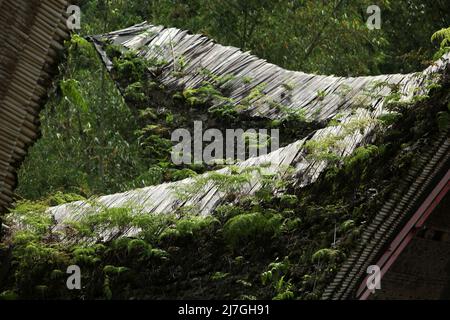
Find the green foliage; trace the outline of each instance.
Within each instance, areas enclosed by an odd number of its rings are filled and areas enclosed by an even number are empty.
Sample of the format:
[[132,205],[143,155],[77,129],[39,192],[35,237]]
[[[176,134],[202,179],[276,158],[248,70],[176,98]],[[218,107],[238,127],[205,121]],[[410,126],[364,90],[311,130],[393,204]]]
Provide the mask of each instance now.
[[285,257],[283,261],[277,261],[270,263],[267,270],[261,274],[261,281],[263,285],[272,285],[274,292],[274,300],[289,300],[294,298],[294,292],[293,294],[294,287],[290,280],[286,281],[286,273],[288,273],[291,266],[289,262],[288,257]]
[[309,140],[304,145],[309,157],[316,160],[327,161],[333,163],[335,163],[342,159],[341,154],[344,144],[344,139],[358,132],[363,133],[371,125],[376,125],[379,120],[368,118],[359,118],[339,124],[339,130],[330,133],[326,133],[318,138]]
[[94,48],[91,43],[84,38],[76,34],[74,34],[71,39],[65,42],[65,45],[69,52],[75,52],[79,53],[79,56],[68,56],[69,63],[76,61],[80,68],[81,69],[93,67],[96,64],[92,62],[96,60],[95,59],[97,54]]
[[119,275],[129,270],[128,268],[124,267],[119,267],[110,265],[106,265],[103,269],[103,272],[108,275]]
[[77,201],[81,201],[86,200],[86,198],[77,194],[73,193],[64,193],[59,191],[54,194],[50,195],[47,199],[42,200],[50,206],[56,206]]
[[279,232],[283,221],[283,218],[278,214],[264,214],[256,212],[257,213],[247,213],[238,215],[232,218],[225,224],[223,232],[224,233],[224,237],[229,245],[236,249],[243,245],[248,241],[257,238],[267,242],[270,238]]
[[238,111],[232,99],[227,98],[224,94],[229,84],[235,78],[231,75],[227,75],[220,77],[205,69],[201,71],[208,77],[198,88],[188,88],[183,91],[183,96],[189,105],[199,107],[209,106],[208,111],[213,117],[222,121],[233,120],[238,117]]
[[102,246],[76,246],[73,250],[72,254],[73,254],[74,263],[81,265],[95,265],[102,261],[99,255],[99,252],[103,250],[105,248]]
[[450,52],[450,27],[448,28],[443,28],[440,30],[434,33],[431,38],[432,41],[440,41],[440,47],[439,51],[435,54],[435,59],[438,59],[448,52]]
[[369,30],[366,25],[368,15],[360,8],[366,8],[373,3],[368,0],[317,3],[313,2],[271,1],[233,0],[226,5],[220,0],[210,0],[206,2],[198,0],[181,1],[163,0],[154,1],[136,0],[125,2],[118,0],[103,1],[91,0],[82,0],[81,7],[83,13],[82,34],[98,34],[108,31],[120,29],[147,20],[156,25],[172,26],[208,35],[222,44],[235,46],[247,50],[273,63],[289,69],[330,74],[346,75],[391,73],[416,71],[422,68],[425,62],[432,58],[435,48],[429,39],[436,30],[448,27],[448,10],[446,2],[433,0],[383,1],[377,3],[383,11],[383,27],[379,30]]
[[117,208],[105,208],[99,212],[95,212],[87,216],[87,223],[93,226],[104,226],[110,228],[125,228],[130,225],[133,220],[133,211],[131,208],[123,207],[119,207]]
[[216,118],[221,119],[227,119],[234,120],[238,115],[236,108],[233,104],[225,103],[223,104],[216,105],[208,109],[209,113]]
[[353,220],[347,220],[343,222],[340,227],[340,231],[345,233],[346,232],[353,229],[355,226],[355,221]]
[[[201,73],[206,76],[208,80],[207,82],[211,83],[213,86],[221,90],[225,90],[231,85],[233,80],[235,80],[235,77],[231,74],[226,74],[222,76],[218,76],[213,72],[207,69],[203,69],[202,68]],[[247,79],[243,79],[247,81],[249,80]]]
[[330,135],[319,139],[315,139],[307,141],[305,145],[305,149],[312,158],[319,160],[324,160],[332,162],[335,162],[339,160],[339,156],[337,154],[333,149],[342,141],[341,136],[335,135]]
[[213,85],[205,81],[199,88],[193,89],[186,89],[183,91],[183,95],[190,105],[204,105],[211,102],[215,99],[220,99],[222,96],[221,92],[216,89]]
[[75,193],[87,196],[100,193],[113,193],[134,187],[131,182],[145,169],[145,162],[141,155],[138,138],[132,134],[138,127],[116,87],[107,74],[91,43],[75,34],[72,39],[66,43],[67,64],[60,64],[60,74],[56,79],[55,90],[50,93],[50,97],[40,117],[43,137],[31,148],[27,157],[18,174],[19,184],[17,192],[22,197],[35,200],[60,191],[66,193]]
[[211,280],[213,281],[217,281],[222,280],[229,276],[231,274],[227,273],[221,272],[216,272],[211,276]]
[[206,218],[200,217],[192,217],[188,218],[185,218],[178,221],[176,225],[176,229],[179,233],[181,237],[192,236],[197,232],[202,229],[210,225],[214,220],[215,222],[214,218],[209,218],[211,217]]
[[[59,66],[60,73],[41,117],[42,137],[32,149],[19,174],[18,198],[29,199],[19,202],[4,222],[20,226],[22,230],[8,236],[7,242],[0,247],[0,259],[8,248],[12,250],[11,263],[5,258],[9,276],[1,278],[0,299],[33,298],[96,298],[203,297],[211,292],[220,297],[272,298],[277,299],[318,298],[323,288],[357,238],[361,227],[374,211],[367,188],[388,189],[384,184],[392,168],[406,168],[414,155],[407,147],[393,162],[386,162],[384,149],[392,150],[398,141],[358,148],[351,156],[341,159],[338,151],[342,140],[349,135],[381,122],[387,128],[409,118],[405,107],[431,97],[417,94],[412,101],[400,102],[400,92],[394,86],[386,100],[396,112],[385,114],[375,121],[363,119],[347,124],[337,117],[328,125],[341,127],[341,133],[307,142],[306,147],[310,157],[336,162],[343,159],[344,167],[335,166],[317,183],[320,193],[314,186],[274,197],[273,189],[285,191],[293,186],[288,181],[252,168],[243,171],[231,166],[228,172],[199,175],[205,168],[180,168],[170,165],[168,132],[193,119],[194,111],[203,116],[207,110],[211,119],[223,119],[225,123],[242,124],[241,112],[259,101],[268,102],[281,116],[271,124],[277,128],[294,124],[294,130],[307,122],[305,109],[289,109],[277,101],[266,101],[264,83],[255,87],[239,106],[225,96],[230,87],[239,82],[244,86],[257,85],[259,80],[248,77],[237,79],[230,75],[220,77],[208,70],[200,70],[206,80],[199,87],[168,93],[154,77],[165,61],[147,61],[131,50],[127,51],[110,44],[104,46],[113,63],[113,78],[119,85],[128,106],[103,67],[93,46],[81,36],[75,35],[66,44],[66,63]],[[155,24],[178,27],[206,34],[224,44],[241,47],[286,68],[319,73],[347,75],[405,72],[422,69],[436,50],[428,39],[434,30],[448,26],[448,12],[440,0],[382,1],[383,29],[368,31],[361,9],[373,3],[367,0],[329,2],[232,0],[226,3],[218,0],[156,1],[82,0],[80,4],[83,12],[82,34],[97,34],[148,20]],[[82,221],[68,221],[65,230],[52,231],[54,221],[47,211],[47,207],[79,200],[92,195],[119,192],[137,187],[193,177],[186,193],[191,195],[207,184],[214,184],[219,191],[237,195],[249,185],[258,173],[264,187],[255,195],[238,202],[232,197],[216,210],[213,217],[204,218],[181,211],[158,215],[127,207],[109,209],[93,204],[92,212]],[[80,295],[66,290],[64,269],[71,263],[83,266],[83,290]],[[429,114],[433,122],[421,119],[427,132],[433,133],[437,124],[441,130],[447,130],[450,120],[449,111]],[[103,244],[95,244],[99,235],[108,229],[125,232],[130,228],[136,228],[138,232],[133,239],[119,238]],[[449,51],[449,28],[443,28],[431,38],[441,46],[436,58]],[[173,76],[182,77],[189,66],[184,56],[174,56]],[[398,139],[403,141],[419,131],[417,125],[399,130]],[[295,88],[287,79],[281,79],[286,100]],[[441,90],[435,78],[426,83],[426,90]],[[340,94],[343,99],[352,89],[343,87]],[[330,248],[335,230],[339,241]],[[319,91],[316,98],[323,100],[327,93]],[[209,281],[220,281],[221,286],[210,286]],[[290,256],[281,262],[274,258],[286,255]],[[373,89],[367,96],[380,94]],[[238,258],[232,254],[240,250]]]
[[143,239],[150,244],[156,244],[169,227],[175,223],[175,219],[172,215],[150,214],[142,214],[136,216],[133,220],[132,225],[140,229],[139,236]]
[[146,255],[150,255],[151,253],[151,247],[146,241],[139,239],[133,239],[127,243],[127,251],[130,255],[131,254],[134,252],[145,253]]
[[384,126],[389,126],[397,122],[402,116],[402,114],[397,112],[389,112],[391,113],[386,113],[378,117],[378,118]]
[[[381,136],[371,145],[356,149],[352,155],[343,159],[344,166],[336,166],[309,188],[298,188],[286,177],[292,174],[289,168],[280,168],[286,174],[279,183],[280,177],[263,172],[267,164],[243,170],[233,166],[225,170],[233,178],[218,176],[213,179],[226,191],[228,182],[241,181],[246,185],[249,181],[238,176],[262,177],[263,189],[267,184],[267,192],[225,202],[207,219],[194,214],[196,208],[163,214],[148,214],[137,208],[125,207],[107,211],[91,200],[92,210],[89,215],[77,223],[92,233],[83,241],[78,243],[77,233],[67,227],[53,235],[45,212],[49,203],[60,203],[80,198],[75,195],[58,194],[41,203],[23,202],[12,215],[19,219],[24,216],[29,227],[11,238],[13,254],[7,281],[0,289],[4,296],[23,298],[64,298],[125,299],[130,297],[143,298],[179,298],[208,296],[221,298],[278,299],[318,299],[347,255],[358,242],[361,228],[373,217],[389,192],[396,186],[399,165],[408,168],[408,160],[421,152],[422,148],[414,145],[416,138],[410,135],[422,126],[427,135],[438,135],[435,116],[442,111],[442,106],[434,107],[430,104],[404,114],[405,123],[398,123],[386,131],[401,130],[393,142],[388,134]],[[65,268],[72,264],[81,265],[83,272],[83,289],[81,293],[68,291],[65,286]],[[119,237],[103,244],[96,244],[98,234],[104,234],[106,228],[122,229],[137,228],[133,239]],[[365,121],[343,125],[343,132],[357,132]],[[66,243],[59,240],[65,234],[70,236],[70,242]],[[272,187],[281,186],[275,197]],[[287,257],[281,260],[276,257]]]
[[264,91],[266,84],[264,83],[262,83],[260,84],[251,90],[248,96],[241,100],[241,105],[242,105],[244,109],[250,107],[252,103],[259,99],[263,98],[265,96]]
[[379,153],[379,148],[376,146],[372,145],[369,145],[355,149],[351,156],[346,158],[344,162],[346,166],[350,167],[354,167],[356,164],[365,162]]
[[144,93],[143,91],[142,93],[143,86],[141,82],[136,82],[130,85],[125,89],[124,96],[127,100],[127,101],[140,102],[144,102],[146,101],[146,97]]
[[269,101],[269,105],[281,113],[281,116],[277,121],[282,123],[291,122],[295,123],[298,122],[302,123],[307,121],[306,116],[306,110],[302,108],[295,108],[289,107],[289,108],[280,103],[277,103],[273,101]]
[[0,300],[16,300],[18,299],[18,295],[13,291],[11,290],[7,290],[0,293]]
[[317,93],[317,99],[320,101],[324,100],[327,94],[326,91],[322,90],[319,90]]
[[246,85],[250,84],[253,80],[254,79],[248,76],[246,76],[242,78],[242,82]]
[[78,200],[82,200],[84,198],[74,194],[63,194],[59,192],[40,201],[34,201],[26,200],[18,201],[10,212],[5,218],[7,223],[14,224],[18,224],[22,230],[14,235],[16,241],[23,243],[27,243],[26,239],[43,238],[51,233],[51,228],[53,225],[53,220],[50,214],[47,210],[49,206],[57,205]]
[[185,179],[194,177],[198,175],[195,171],[191,170],[192,169],[184,168],[186,169],[175,170],[172,176],[172,179],[177,181],[178,180],[183,180]]
[[86,102],[82,96],[80,92],[80,86],[79,82],[73,79],[67,79],[69,80],[64,80],[60,82],[60,84],[61,90],[65,98],[69,100],[72,104],[78,107],[82,112],[86,113],[90,110],[88,110],[88,106]]
[[[145,77],[150,67],[157,65],[157,61],[148,60],[138,55],[135,51],[130,50],[117,57],[112,58],[114,69],[117,70],[121,82],[125,82],[131,84],[135,84],[135,86],[141,86],[140,81],[145,81]],[[108,45],[105,47],[108,48]]]
[[272,299],[277,300],[290,300],[294,299],[294,295],[293,290],[294,287],[290,281],[286,281],[284,276],[282,276],[277,282],[275,286],[275,288],[276,296]]
[[249,185],[254,172],[258,172],[261,169],[252,167],[242,169],[234,166],[228,167],[229,171],[224,173],[216,171],[209,172],[205,174],[194,177],[192,182],[177,186],[175,186],[174,191],[180,199],[187,199],[209,185],[216,187],[220,191],[229,195],[238,194],[239,192],[243,192],[243,188]]
[[[12,259],[14,262],[14,286],[17,290],[16,293],[21,296],[26,295],[43,298],[47,289],[43,284],[49,277],[48,272],[68,263],[67,257],[60,251],[56,245],[52,244],[51,245],[44,243],[44,238],[40,230],[28,231],[22,231],[17,233],[12,240],[13,242]],[[14,297],[14,294],[8,294],[6,298]]]
[[168,253],[164,250],[159,249],[155,248],[156,249],[152,249],[151,252],[152,256],[157,258],[163,261],[166,260],[168,260]]
[[325,248],[319,250],[312,255],[312,262],[317,262],[315,263],[324,262],[332,262],[339,258],[340,254],[339,250]]
[[176,221],[175,225],[167,229],[161,236],[161,238],[166,238],[170,237],[175,238],[179,238],[184,239],[182,238],[193,237],[197,233],[213,224],[219,222],[214,218],[210,217],[188,216],[189,217],[184,217],[177,221]]
[[188,65],[186,61],[184,56],[179,56],[176,60],[174,56],[174,70],[172,74],[176,77],[180,78],[185,76],[186,74],[185,69],[186,69]]
[[293,84],[290,82],[286,82],[282,84],[283,88],[287,90],[287,91],[291,91],[295,89],[294,84]]
[[297,196],[296,195],[283,194],[280,198],[280,204],[284,207],[294,207],[297,205],[299,201]]
[[268,270],[262,273],[261,276],[261,281],[263,285],[265,285],[271,282],[278,282],[283,276],[283,275],[287,273],[290,267],[288,257],[285,257],[283,261],[278,261],[278,260],[269,264],[268,269]]

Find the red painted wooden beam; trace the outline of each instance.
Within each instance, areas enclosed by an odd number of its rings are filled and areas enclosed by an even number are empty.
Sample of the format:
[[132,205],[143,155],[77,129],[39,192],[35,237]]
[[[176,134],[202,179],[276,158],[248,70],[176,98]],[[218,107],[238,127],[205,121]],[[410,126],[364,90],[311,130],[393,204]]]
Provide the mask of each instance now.
[[[429,217],[445,196],[450,189],[450,169],[443,178],[433,190],[402,229],[392,242],[387,250],[378,261],[376,265],[380,267],[381,277],[382,278],[409,243],[417,232],[424,224]],[[365,300],[370,296],[371,292],[367,287],[366,283],[369,276],[366,276],[358,289],[356,297],[361,300]]]

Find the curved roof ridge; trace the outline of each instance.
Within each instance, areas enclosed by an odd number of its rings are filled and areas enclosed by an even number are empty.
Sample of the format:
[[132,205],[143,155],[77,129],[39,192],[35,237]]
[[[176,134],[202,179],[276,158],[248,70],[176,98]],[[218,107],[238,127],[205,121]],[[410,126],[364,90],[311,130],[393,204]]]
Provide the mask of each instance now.
[[[323,101],[325,110],[323,119],[329,119],[339,112],[340,116],[336,124],[316,131],[309,137],[300,140],[267,155],[249,159],[239,164],[240,169],[270,163],[264,170],[283,176],[287,166],[293,166],[298,188],[315,182],[328,165],[326,160],[308,157],[306,144],[310,141],[320,142],[325,137],[334,136],[339,138],[339,143],[334,149],[340,156],[348,156],[358,147],[370,143],[374,130],[377,126],[376,120],[381,114],[389,112],[384,106],[394,91],[401,95],[399,100],[405,102],[426,94],[430,91],[427,81],[432,83],[441,81],[442,76],[446,73],[449,62],[449,54],[422,72],[405,75],[386,75],[370,77],[348,78],[336,77],[340,83],[330,82],[333,77],[302,74],[302,78],[312,88],[295,90],[292,96],[297,97],[313,109]],[[196,70],[202,63],[204,57],[207,65],[213,66],[213,70],[221,70],[219,75],[226,75],[228,70],[240,70],[237,75],[249,75],[251,68],[244,72],[245,66],[237,66],[226,59],[231,56],[234,61],[241,61],[242,55],[258,68],[263,68],[263,60],[245,53],[238,53],[232,48],[215,44],[204,36],[192,35],[175,28],[166,29],[146,24],[136,26],[95,38],[98,42],[104,36],[114,43],[136,51],[143,56],[150,58],[158,51],[159,58],[169,59],[172,55],[172,62],[167,61],[163,74],[159,79],[167,86],[175,88],[186,88],[190,84],[200,82],[191,80],[203,76]],[[192,183],[191,178],[182,181],[163,184],[117,194],[100,197],[94,200],[102,206],[111,207],[120,207],[126,205],[137,206],[140,213],[167,213],[183,207],[196,206],[201,215],[209,215],[226,197],[226,193],[220,191],[214,183],[206,183],[186,200],[178,197],[175,188]],[[58,228],[62,227],[66,218],[79,219],[85,214],[97,210],[90,200],[86,202],[81,201],[48,209],[55,218]],[[353,93],[344,95],[348,98],[341,101],[335,96],[320,101],[313,93],[313,87],[317,90],[337,89],[342,82],[348,85]],[[174,56],[188,52],[186,59],[187,63],[192,62],[184,77],[179,78],[172,75]],[[242,194],[252,194],[261,187],[256,175],[254,180],[242,189]],[[258,108],[258,101],[253,101],[253,110],[263,111],[264,101]],[[287,71],[274,65],[269,65],[277,68],[276,72],[291,75],[292,71]],[[102,235],[105,240],[116,235],[112,230]],[[266,111],[265,116],[277,118],[280,114]],[[279,81],[271,85],[277,89],[283,88],[283,83]],[[97,48],[105,60],[106,54],[97,42]],[[375,87],[376,93],[366,91],[369,84]],[[273,89],[265,95],[278,95],[279,91]],[[237,79],[236,92],[244,85]],[[133,235],[137,230],[129,230],[128,235]],[[228,169],[221,169],[220,173],[226,174]],[[214,58],[209,58],[205,53],[213,54]],[[168,44],[170,48],[161,48]]]
[[[371,76],[345,77],[309,74],[299,71],[287,70],[235,47],[221,45],[203,35],[194,34],[175,28],[156,26],[145,22],[134,26],[94,37],[98,49],[109,68],[113,67],[98,42],[107,39],[116,45],[137,51],[139,55],[149,59],[155,59],[165,62],[159,80],[169,89],[192,88],[200,86],[207,77],[204,70],[218,77],[230,76],[234,78],[227,83],[228,97],[238,104],[257,88],[261,89],[264,95],[253,100],[250,108],[246,110],[250,115],[275,119],[283,112],[276,107],[278,103],[291,110],[303,109],[308,119],[323,120],[330,119],[338,113],[364,100],[363,94],[369,95],[378,90],[375,94],[389,95],[394,87],[398,87],[401,94],[401,100],[406,100],[416,94],[413,89],[419,87],[431,76],[448,64],[450,55],[446,56],[422,72]],[[183,60],[182,72],[174,72],[181,60]],[[364,103],[372,103],[374,99]]]

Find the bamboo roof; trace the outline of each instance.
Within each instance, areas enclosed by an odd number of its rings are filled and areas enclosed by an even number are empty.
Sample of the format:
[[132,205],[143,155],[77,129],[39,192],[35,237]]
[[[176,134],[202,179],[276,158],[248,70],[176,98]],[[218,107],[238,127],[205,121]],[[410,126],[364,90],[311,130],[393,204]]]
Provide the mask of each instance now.
[[[410,101],[416,97],[427,94],[429,82],[439,83],[448,70],[449,54],[422,72],[407,74],[398,74],[348,78],[316,75],[286,70],[233,47],[223,46],[201,35],[193,35],[175,28],[165,28],[144,23],[129,28],[93,38],[97,48],[107,67],[111,69],[111,63],[102,48],[100,42],[107,38],[123,48],[135,50],[144,58],[165,61],[165,66],[158,79],[169,88],[180,89],[198,87],[206,77],[201,71],[206,68],[217,76],[233,75],[235,80],[229,89],[230,95],[237,103],[261,83],[265,83],[264,98],[253,101],[250,109],[253,116],[276,119],[284,115],[281,111],[270,108],[269,100],[281,102],[286,108],[294,109],[301,108],[307,110],[306,118],[310,120],[330,120],[339,113],[339,123],[316,131],[311,135],[267,155],[249,159],[237,165],[242,168],[261,166],[266,173],[275,174],[281,177],[292,173],[286,169],[293,166],[298,187],[303,187],[315,182],[328,165],[327,160],[319,160],[308,157],[305,145],[308,141],[317,141],[331,135],[339,135],[355,122],[364,123],[364,128],[345,135],[336,152],[343,156],[350,155],[357,147],[366,145],[372,141],[375,124],[374,120],[388,111],[385,106],[394,86],[401,95],[400,101]],[[142,214],[172,212],[178,209],[195,207],[202,215],[208,215],[227,198],[227,194],[219,189],[214,183],[208,183],[198,190],[187,199],[180,198],[177,190],[193,183],[193,177],[182,181],[163,184],[97,198],[95,206],[91,201],[66,204],[49,209],[56,222],[56,229],[63,228],[65,219],[76,220],[81,219],[84,215],[99,210],[96,206],[112,207],[133,206]],[[241,194],[252,194],[260,188],[261,184],[257,174],[243,189]],[[182,77],[173,73],[181,56],[187,66]],[[99,237],[107,240],[117,235],[117,231],[107,230]],[[135,235],[138,230],[129,229],[124,235],[130,236]],[[250,84],[241,82],[244,77],[250,77],[254,80]],[[230,171],[226,168],[218,172],[226,174]],[[318,91],[327,93],[319,98]],[[342,94],[342,87],[349,88]],[[373,88],[378,88],[373,95]]]
[[52,69],[57,59],[58,51],[62,49],[62,40],[69,37],[66,29],[64,16],[67,6],[67,1],[63,0],[0,0],[0,124],[0,212],[6,209],[13,199],[13,193],[16,183],[16,169],[20,164],[26,154],[28,147],[39,137],[38,114],[46,97],[51,77]]
[[[398,74],[358,77],[342,77],[310,74],[287,70],[234,47],[220,45],[203,35],[191,34],[187,31],[143,23],[129,28],[94,37],[96,45],[108,69],[113,67],[99,43],[107,39],[113,43],[127,49],[135,50],[140,56],[162,62],[165,66],[159,79],[168,89],[193,88],[200,86],[207,77],[203,71],[207,71],[217,77],[233,76],[233,80],[226,83],[230,98],[237,104],[249,96],[250,92],[261,85],[264,87],[264,96],[252,101],[252,105],[249,111],[251,115],[275,119],[281,116],[282,111],[276,108],[272,102],[277,102],[289,109],[303,109],[309,119],[329,119],[343,111],[348,110],[361,103],[364,96],[375,84],[386,83],[378,89],[381,96],[390,94],[387,84],[398,84],[403,100],[411,99],[415,95],[420,95],[413,89],[423,87],[425,81],[437,73],[442,66],[438,64],[429,68],[422,73]],[[376,108],[380,103],[379,98],[366,102]],[[440,63],[446,65],[447,60]]]
[[[387,105],[394,90],[400,95],[400,102],[407,102],[428,94],[433,83],[442,83],[448,76],[450,55],[445,56],[421,72],[414,73],[359,77],[342,77],[317,75],[283,69],[236,48],[218,44],[202,35],[194,35],[182,30],[143,23],[132,27],[91,38],[107,68],[111,69],[112,65],[101,44],[106,38],[124,49],[131,49],[147,59],[156,59],[165,62],[158,79],[171,90],[199,87],[207,75],[201,70],[208,70],[218,77],[232,75],[232,84],[228,91],[229,97],[238,103],[247,97],[251,91],[264,83],[264,97],[259,97],[252,101],[249,111],[252,116],[279,119],[288,110],[302,109],[306,111],[306,120],[327,121],[338,119],[333,125],[320,129],[285,147],[263,156],[251,158],[238,164],[240,168],[259,167],[267,173],[276,174],[280,177],[294,176],[298,187],[305,187],[315,182],[328,165],[328,161],[309,157],[305,144],[333,136],[343,136],[335,151],[342,156],[350,155],[357,147],[372,143],[377,125],[375,120],[381,115],[390,112]],[[354,292],[366,270],[405,220],[443,170],[448,170],[450,142],[446,131],[430,145],[429,151],[418,159],[408,175],[364,230],[359,244],[342,266],[333,280],[323,294],[323,299],[342,299],[354,297]],[[138,214],[162,214],[185,208],[194,208],[204,216],[211,214],[216,207],[227,200],[227,193],[223,191],[213,182],[206,183],[187,198],[181,197],[176,190],[193,184],[195,177],[177,182],[168,183],[96,198],[91,201],[80,201],[50,208],[49,212],[53,215],[56,230],[64,229],[66,220],[79,220],[87,214],[93,214],[104,207],[112,208],[132,206]],[[39,106],[38,99],[31,106],[28,99],[14,111],[3,112],[5,98],[11,91],[2,87],[0,93],[0,121],[10,124],[12,119],[32,132],[37,132],[35,128],[26,126],[26,119],[32,118]],[[26,145],[20,138],[24,129],[14,129],[18,125],[10,127],[8,147],[13,151],[5,153],[2,139],[0,153],[0,172],[14,172],[9,156],[14,153],[18,141]],[[118,236],[134,236],[140,230],[130,229],[120,234],[118,230],[106,230],[98,235],[99,240],[106,241]],[[240,196],[252,194],[262,187],[260,177],[255,171],[254,178],[240,190]],[[0,55],[0,79],[14,79],[14,70],[6,76],[3,55]],[[14,86],[21,101],[30,93]],[[347,131],[355,122],[365,124],[360,130]],[[283,110],[273,107],[273,101],[283,105]],[[184,65],[182,72],[173,73],[179,69],[180,58]],[[230,168],[223,168],[219,173],[230,174]],[[11,197],[11,193],[2,193],[2,197]],[[44,88],[38,87],[38,91],[44,95]],[[8,203],[11,198],[5,198],[3,203]],[[0,0],[0,8],[6,0]],[[30,135],[28,142],[36,138]],[[9,180],[4,181],[14,182],[12,175]]]

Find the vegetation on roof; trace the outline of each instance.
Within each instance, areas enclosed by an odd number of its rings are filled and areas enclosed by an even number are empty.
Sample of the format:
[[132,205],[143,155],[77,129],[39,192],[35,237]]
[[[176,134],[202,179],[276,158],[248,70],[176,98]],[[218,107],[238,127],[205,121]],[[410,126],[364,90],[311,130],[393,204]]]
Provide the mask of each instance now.
[[[44,209],[49,205],[74,200],[71,195],[60,195],[35,203],[27,201],[19,203],[9,216],[7,221],[19,220],[23,226],[19,232],[7,234],[3,252],[9,262],[2,277],[2,298],[38,298],[149,299],[217,298],[228,299],[317,299],[346,257],[358,241],[361,231],[396,187],[399,181],[414,163],[414,159],[426,149],[429,141],[438,134],[438,113],[447,112],[449,96],[439,90],[430,101],[418,103],[406,111],[371,145],[359,148],[350,156],[328,168],[317,183],[305,188],[295,188],[294,179],[285,182],[286,192],[277,196],[264,189],[252,196],[245,197],[236,205],[222,204],[208,217],[197,216],[195,208],[188,212],[175,212],[162,215],[146,214],[132,205],[111,209],[94,205],[91,213],[79,221],[67,222],[67,230],[53,231],[50,227],[53,223]],[[83,287],[81,291],[69,291],[65,289],[65,266],[77,263],[83,270]],[[129,228],[139,228],[139,233],[132,238],[122,237],[103,243],[96,242],[97,235],[109,228],[119,228],[125,235]],[[57,240],[62,235],[70,235],[70,241],[66,243]]]
[[[165,65],[164,61],[146,60],[134,51],[125,51],[104,40],[101,45],[114,65],[108,74],[92,44],[75,34],[65,45],[65,62],[61,64],[46,106],[40,117],[43,136],[31,150],[20,172],[15,205],[1,221],[8,227],[0,229],[0,299],[194,299],[317,299],[360,238],[361,233],[419,155],[440,132],[447,130],[450,122],[448,79],[441,86],[432,81],[424,84],[432,92],[403,101],[397,87],[389,87],[389,112],[376,119],[362,118],[342,124],[342,113],[322,123],[308,120],[303,109],[293,110],[276,101],[265,101],[282,115],[275,120],[251,116],[246,112],[256,99],[265,98],[263,83],[238,103],[226,94],[232,75],[218,76],[209,69],[200,70],[205,77],[205,81],[194,88],[170,90],[158,80],[158,74]],[[85,14],[84,33],[99,33],[127,26],[145,19],[204,32],[227,44],[240,46],[285,67],[329,74],[349,75],[418,70],[424,61],[430,60],[438,44],[440,56],[449,50],[449,29],[438,31],[430,44],[431,31],[445,26],[447,16],[438,9],[441,1],[413,1],[413,10],[401,2],[382,1],[386,11],[385,28],[369,34],[358,10],[368,1],[342,2],[342,6],[334,7],[333,2],[255,1],[232,1],[225,6],[222,1],[157,1],[146,7],[143,1],[79,1]],[[190,127],[195,119],[206,121],[206,128],[277,128],[281,130],[282,146],[306,137],[305,157],[330,164],[315,183],[300,189],[295,174],[261,176],[262,188],[252,195],[237,196],[261,170],[257,167],[243,169],[228,165],[229,175],[214,171],[206,175],[199,175],[223,165],[174,165],[170,160],[170,132],[177,128]],[[194,191],[211,182],[230,196],[207,217],[200,215],[196,206],[155,215],[130,202],[118,208],[108,208],[88,198],[190,177],[193,183],[177,191],[180,200],[186,200]],[[48,207],[85,199],[91,206],[89,214],[78,220],[66,220],[63,228],[56,228]],[[358,148],[345,158],[335,151],[347,136],[365,130],[369,125],[381,128],[371,143]],[[66,267],[75,264],[83,269],[82,291],[66,289]],[[319,129],[340,125],[343,131],[322,139],[309,140],[310,135]],[[171,72],[174,77],[184,77],[188,65],[183,56],[178,56]],[[390,84],[380,83],[378,87],[364,93],[358,108],[371,108],[364,102]],[[99,238],[114,229],[123,236],[104,241]],[[325,89],[314,92],[320,102],[328,98]],[[287,95],[295,89],[290,82],[281,85]],[[394,26],[405,21],[415,32]],[[246,86],[256,79],[245,77],[239,80]],[[344,98],[353,88],[342,86],[341,93]],[[410,38],[427,40],[419,45]],[[324,24],[323,15],[334,18]],[[139,230],[131,237],[126,234],[131,230]]]

